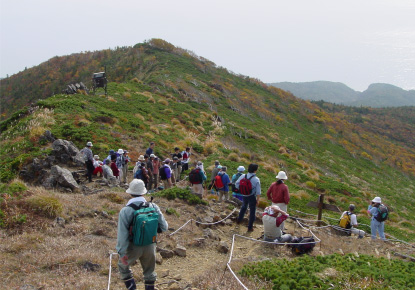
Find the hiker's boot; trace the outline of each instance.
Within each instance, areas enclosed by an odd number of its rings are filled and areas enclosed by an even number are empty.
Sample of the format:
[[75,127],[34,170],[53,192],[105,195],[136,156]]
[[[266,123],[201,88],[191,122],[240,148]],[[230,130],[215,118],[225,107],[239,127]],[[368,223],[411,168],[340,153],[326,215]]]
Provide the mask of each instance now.
[[154,281],[145,281],[145,290],[154,290],[155,288],[154,283],[156,282]]
[[134,278],[131,278],[131,279],[124,281],[125,285],[128,290],[136,290],[137,288],[136,289],[136,284]]

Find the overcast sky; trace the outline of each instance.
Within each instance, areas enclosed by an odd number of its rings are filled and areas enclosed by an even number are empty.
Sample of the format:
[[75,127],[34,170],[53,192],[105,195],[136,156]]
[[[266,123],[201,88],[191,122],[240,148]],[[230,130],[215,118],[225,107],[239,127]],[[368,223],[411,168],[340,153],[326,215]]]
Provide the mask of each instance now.
[[322,0],[293,0],[289,1],[271,0],[212,0],[208,1],[186,0],[146,0],[98,0],[0,0],[0,42],[0,77],[5,77],[39,64],[53,57],[80,52],[134,45],[150,38],[161,38],[179,47],[190,50],[233,72],[257,78],[267,83],[286,81],[297,82],[323,80],[342,82],[356,90],[365,90],[369,84],[379,82],[388,83],[407,89],[415,89],[415,0],[352,0],[344,1]]

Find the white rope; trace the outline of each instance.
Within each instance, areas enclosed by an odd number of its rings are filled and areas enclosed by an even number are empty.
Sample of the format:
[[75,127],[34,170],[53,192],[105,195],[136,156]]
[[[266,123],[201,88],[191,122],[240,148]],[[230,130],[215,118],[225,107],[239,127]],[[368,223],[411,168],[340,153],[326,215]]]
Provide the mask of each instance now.
[[212,223],[204,223],[197,221],[193,219],[188,220],[187,222],[174,232],[168,235],[171,236],[175,234],[180,230],[186,226],[189,222],[193,221],[198,224],[205,225],[213,225],[218,224],[229,218],[236,210],[236,207],[230,214],[223,219],[219,221]]
[[110,290],[111,275],[112,269],[112,255],[117,255],[119,254],[114,252],[110,254],[109,270],[109,272],[108,285],[107,290]]

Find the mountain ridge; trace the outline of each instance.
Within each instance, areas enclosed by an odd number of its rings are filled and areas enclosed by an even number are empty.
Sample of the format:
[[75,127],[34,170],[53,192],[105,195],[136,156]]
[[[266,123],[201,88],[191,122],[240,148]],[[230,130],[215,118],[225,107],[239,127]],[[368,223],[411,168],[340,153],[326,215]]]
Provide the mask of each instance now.
[[316,81],[312,82],[288,82],[270,83],[268,84],[291,92],[298,97],[307,100],[318,101],[322,100],[328,102],[344,105],[352,106],[381,107],[415,106],[415,90],[406,90],[390,84],[380,83],[376,83],[370,84],[366,90],[362,92],[356,91],[344,84],[339,82],[321,81]]

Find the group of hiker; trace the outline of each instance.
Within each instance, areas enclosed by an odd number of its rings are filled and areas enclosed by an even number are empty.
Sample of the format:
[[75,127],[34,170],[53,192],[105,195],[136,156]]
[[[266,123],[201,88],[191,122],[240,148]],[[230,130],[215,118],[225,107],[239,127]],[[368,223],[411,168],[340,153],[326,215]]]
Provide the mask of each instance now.
[[[168,224],[158,206],[152,202],[152,196],[149,203],[144,196],[153,190],[159,188],[159,181],[163,181],[163,188],[167,189],[180,181],[182,172],[189,169],[190,154],[190,147],[183,151],[176,147],[172,156],[161,161],[154,153],[155,144],[152,142],[144,155],[140,155],[133,171],[133,178],[126,191],[132,197],[119,213],[117,241],[116,248],[120,258],[118,264],[120,275],[125,284],[126,288],[132,290],[137,289],[130,267],[134,263],[139,260],[143,269],[145,290],[153,290],[157,276],[155,271],[156,251],[155,245],[157,233],[164,232],[168,230]],[[254,231],[254,222],[256,218],[256,211],[261,193],[261,185],[260,180],[256,174],[259,168],[258,164],[250,163],[246,174],[244,165],[238,166],[236,173],[229,177],[227,167],[222,165],[216,159],[209,181],[202,162],[198,161],[188,174],[189,182],[192,186],[192,193],[202,198],[205,196],[205,182],[207,186],[206,191],[218,195],[220,203],[231,199],[237,200],[242,203],[236,223],[241,224],[249,207],[249,214],[247,228],[248,233]],[[262,217],[264,233],[263,237],[266,242],[288,242],[292,240],[291,235],[285,233],[284,221],[289,217],[288,206],[290,199],[289,189],[285,182],[288,178],[286,171],[280,171],[276,176],[276,181],[271,184],[266,193],[267,198],[272,204],[265,208]],[[121,149],[117,151],[111,150],[102,163],[97,155],[92,155],[92,143],[88,142],[82,151],[87,169],[87,177],[90,182],[93,174],[101,173],[108,182],[113,184],[127,181],[127,173],[128,163],[132,161],[126,150]],[[367,211],[371,216],[371,239],[376,239],[377,231],[381,239],[385,241],[384,224],[388,214],[387,207],[382,204],[380,197],[375,197],[369,206]],[[354,205],[350,204],[348,210],[343,212],[340,218],[339,226],[349,233],[357,235],[360,239],[364,237],[365,232],[359,229]],[[228,195],[231,190],[232,196]]]

